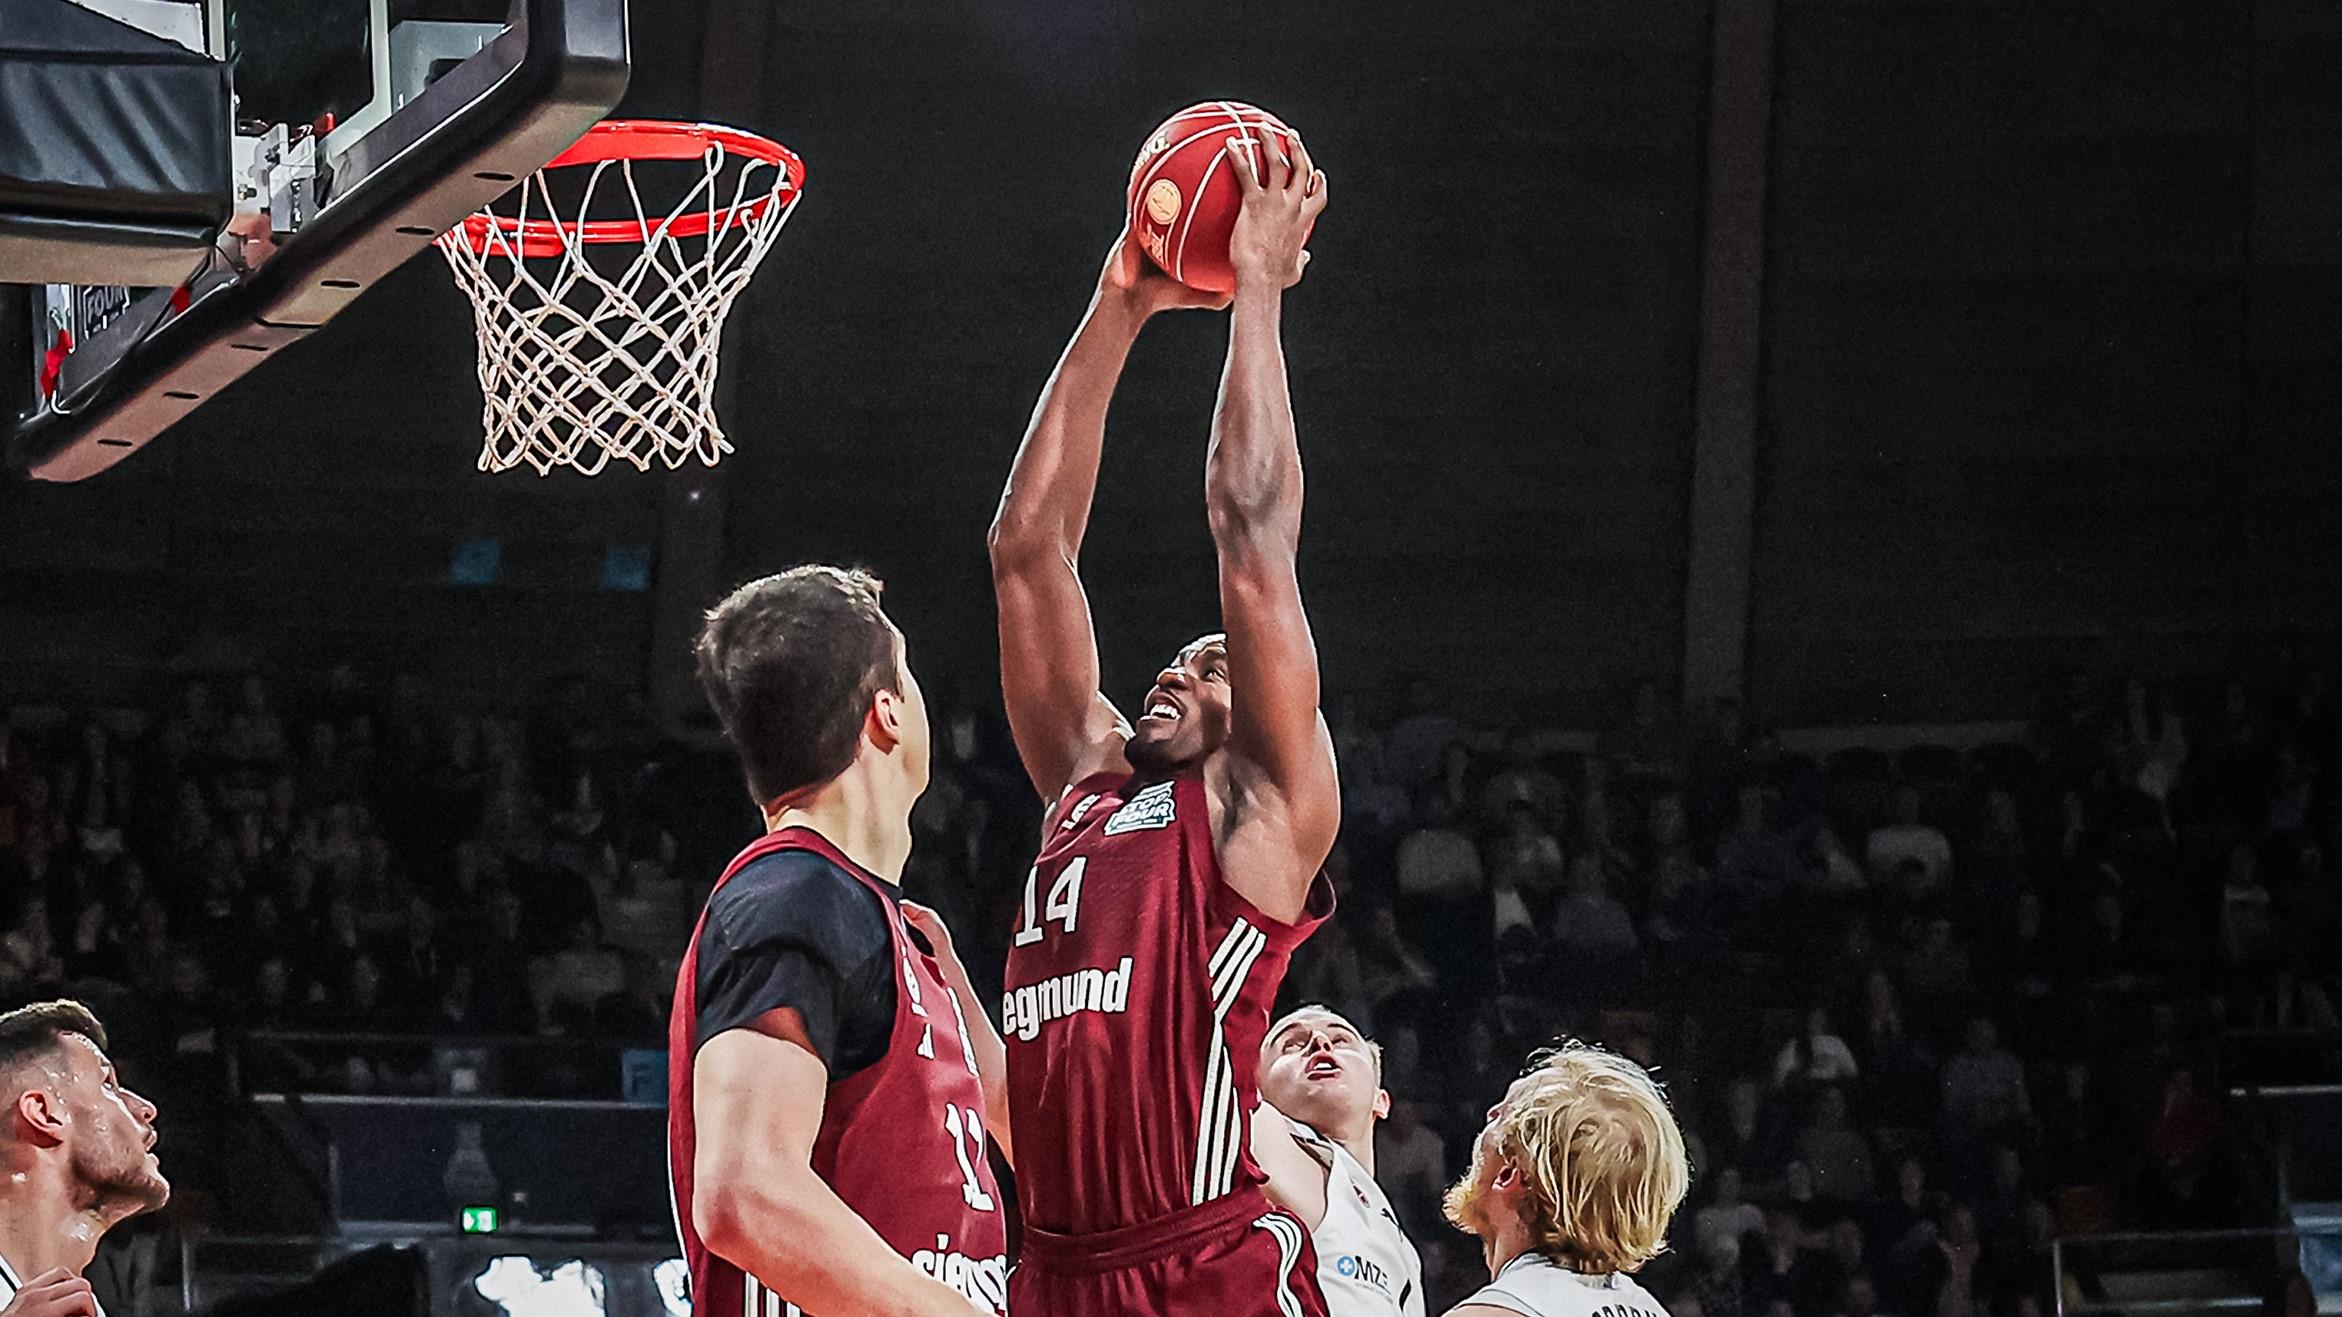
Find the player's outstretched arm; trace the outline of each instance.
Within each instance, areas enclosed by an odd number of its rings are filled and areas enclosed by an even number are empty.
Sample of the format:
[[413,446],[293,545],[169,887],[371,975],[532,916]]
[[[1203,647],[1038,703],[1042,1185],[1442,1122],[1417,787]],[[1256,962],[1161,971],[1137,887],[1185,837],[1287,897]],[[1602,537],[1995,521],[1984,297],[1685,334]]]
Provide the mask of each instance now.
[[1330,733],[1319,711],[1320,668],[1298,585],[1296,565],[1303,502],[1302,473],[1280,337],[1282,291],[1298,281],[1309,256],[1302,247],[1327,198],[1325,181],[1300,145],[1271,139],[1254,151],[1231,149],[1227,157],[1244,193],[1230,249],[1237,280],[1229,346],[1207,464],[1207,510],[1217,552],[1232,694],[1230,835],[1222,839],[1224,850],[1245,832],[1243,862],[1222,864],[1232,886],[1273,918],[1296,919],[1339,826],[1339,789]]
[[972,979],[956,952],[952,936],[938,913],[929,907],[906,900],[901,903],[906,921],[926,938],[943,973],[944,980],[959,1001],[961,1019],[974,1057],[985,1102],[984,1120],[986,1132],[1004,1160],[1013,1168],[1014,1157],[1009,1116],[1004,1042],[975,989]]
[[813,1172],[809,1163],[825,1103],[828,1074],[792,1010],[783,1007],[760,1018],[754,1027],[723,1031],[702,1045],[694,1061],[694,1117],[698,1138],[694,1160],[693,1224],[706,1246],[809,1312],[967,1315],[970,1301],[902,1258]]
[[1100,668],[1089,605],[1076,567],[1093,500],[1109,403],[1131,346],[1148,317],[1160,310],[1215,305],[1220,299],[1178,285],[1149,265],[1126,229],[1110,254],[1087,313],[1046,384],[1018,451],[988,539],[998,608],[1004,694],[1011,729],[1029,775],[1043,800],[1053,800],[1081,776],[1117,765],[1129,727],[1100,690]]
[[1264,1099],[1255,1109],[1251,1120],[1250,1145],[1254,1158],[1268,1179],[1262,1188],[1271,1201],[1294,1215],[1306,1228],[1314,1231],[1326,1216],[1328,1171],[1293,1135],[1290,1120]]
[[1449,1310],[1445,1317],[1525,1317],[1512,1309],[1482,1303],[1465,1303]]

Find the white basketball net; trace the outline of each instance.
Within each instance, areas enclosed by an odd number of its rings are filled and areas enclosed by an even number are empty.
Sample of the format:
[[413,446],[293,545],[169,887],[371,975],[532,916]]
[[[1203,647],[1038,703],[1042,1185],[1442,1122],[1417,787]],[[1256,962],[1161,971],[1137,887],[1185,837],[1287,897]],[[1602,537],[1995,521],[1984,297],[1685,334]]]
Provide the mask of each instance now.
[[[585,220],[611,179],[603,211],[617,210],[615,193],[623,190],[626,221],[646,237],[618,269],[633,242],[590,244],[564,227],[558,255],[526,256],[510,219],[497,219],[476,247],[462,226],[436,240],[476,312],[485,436],[479,469],[496,473],[526,463],[543,476],[562,466],[597,475],[613,457],[647,471],[655,460],[675,469],[694,456],[710,466],[731,449],[712,404],[724,318],[795,206],[798,192],[781,166],[710,143],[701,159],[702,177],[675,206],[663,212],[645,207],[630,159],[571,166],[590,172],[572,214],[561,216],[541,170],[519,189],[518,221]],[[669,229],[693,213],[710,222],[706,237],[675,237]]]

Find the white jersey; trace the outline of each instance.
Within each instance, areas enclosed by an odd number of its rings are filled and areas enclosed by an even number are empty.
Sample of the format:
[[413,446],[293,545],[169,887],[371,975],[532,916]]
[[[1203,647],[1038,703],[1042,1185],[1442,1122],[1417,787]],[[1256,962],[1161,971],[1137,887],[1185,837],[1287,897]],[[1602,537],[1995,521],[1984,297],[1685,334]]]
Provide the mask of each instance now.
[[1297,1142],[1327,1169],[1325,1214],[1311,1234],[1318,1261],[1318,1279],[1331,1317],[1424,1317],[1421,1257],[1401,1229],[1387,1198],[1367,1170],[1346,1148],[1296,1120],[1290,1123]]
[[1531,1317],[1668,1317],[1667,1310],[1628,1274],[1587,1275],[1569,1270],[1538,1253],[1525,1253],[1509,1262],[1488,1285],[1464,1301],[1502,1308]]

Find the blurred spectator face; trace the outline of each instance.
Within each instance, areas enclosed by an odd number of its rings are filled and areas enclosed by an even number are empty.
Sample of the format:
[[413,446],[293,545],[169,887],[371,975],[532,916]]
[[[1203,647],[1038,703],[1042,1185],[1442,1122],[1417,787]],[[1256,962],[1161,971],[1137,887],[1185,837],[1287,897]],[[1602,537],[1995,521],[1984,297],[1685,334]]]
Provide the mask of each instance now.
[[1473,756],[1469,747],[1461,742],[1452,742],[1443,750],[1441,760],[1441,774],[1444,780],[1452,784],[1461,782],[1471,771],[1473,764]]
[[1863,1258],[1863,1234],[1861,1228],[1851,1220],[1841,1219],[1832,1226],[1829,1233],[1831,1255],[1850,1273],[1860,1269]]
[[1410,1083],[1418,1071],[1420,1060],[1420,1039],[1414,1027],[1402,1024],[1383,1030],[1384,1070],[1389,1083],[1396,1084]]
[[2092,899],[2092,923],[2107,942],[2118,942],[2122,939],[2125,914],[2121,899],[2118,894],[2109,891],[2100,893]]
[[1791,1201],[1809,1201],[1815,1195],[1811,1168],[1803,1160],[1791,1160],[1784,1169],[1784,1191]]
[[1997,1028],[1989,1018],[1977,1017],[1969,1021],[1964,1030],[1964,1046],[1969,1053],[1979,1055],[1993,1051],[1997,1045]]
[[1992,1168],[1992,1182],[1995,1190],[2003,1194],[2012,1194],[2022,1186],[2024,1173],[2021,1157],[2015,1149],[2004,1145],[1994,1149]]
[[1985,818],[1990,829],[1997,835],[2008,838],[2015,838],[2022,831],[2017,803],[2013,794],[2004,788],[1995,788],[1987,795],[1985,803]]
[[370,1011],[378,1007],[381,997],[382,973],[370,956],[358,955],[349,964],[351,1004],[360,1011]]
[[1846,1286],[1843,1303],[1847,1317],[1876,1317],[1878,1298],[1874,1282],[1867,1275],[1856,1275],[1849,1278]]
[[1964,1204],[1955,1204],[1949,1213],[1945,1232],[1947,1240],[1955,1247],[1966,1247],[1975,1245],[1978,1239],[1978,1227],[1973,1211]]
[[1740,1266],[1740,1246],[1737,1240],[1725,1236],[1711,1241],[1703,1256],[1706,1273],[1711,1280],[1721,1282],[1733,1276]]
[[180,953],[173,958],[169,979],[171,990],[184,1004],[202,1001],[208,986],[208,973],[201,959],[191,953]]
[[1753,1130],[1757,1123],[1760,1109],[1761,1091],[1756,1081],[1746,1078],[1733,1080],[1727,1094],[1727,1111],[1734,1129]]
[[[1766,1214],[1766,1232],[1768,1239],[1775,1247],[1787,1250],[1803,1249],[1804,1244],[1804,1232],[1801,1222],[1794,1212],[1781,1208],[1774,1208]],[[1792,1162],[1793,1167],[1801,1164]]]
[[254,987],[256,997],[263,1008],[273,1011],[286,1007],[290,1000],[290,977],[288,968],[282,959],[272,957],[261,962],[255,970]]
[[1742,1175],[1737,1167],[1727,1166],[1718,1173],[1716,1196],[1717,1204],[1728,1207],[1740,1204],[1743,1188]]
[[2048,1250],[2057,1235],[2057,1227],[2053,1213],[2045,1202],[2037,1198],[2028,1200],[2024,1209],[2024,1234],[2028,1247],[2039,1250]]
[[1834,1033],[1831,1019],[1826,1008],[1817,1006],[1807,1012],[1804,1023],[1805,1033],[1808,1039],[1819,1039]]
[[1898,1191],[1900,1199],[1908,1205],[1916,1206],[1925,1192],[1926,1176],[1924,1163],[1916,1157],[1906,1157],[1898,1167]]
[[1568,889],[1574,896],[1597,897],[1604,893],[1606,881],[1602,859],[1599,854],[1590,851],[1582,853],[1570,861]]
[[1516,801],[1507,807],[1506,818],[1508,834],[1513,840],[1527,842],[1542,835],[1542,828],[1532,807],[1525,802]]
[[256,673],[243,678],[239,690],[239,705],[242,713],[252,716],[264,716],[268,711],[268,698],[264,683]]

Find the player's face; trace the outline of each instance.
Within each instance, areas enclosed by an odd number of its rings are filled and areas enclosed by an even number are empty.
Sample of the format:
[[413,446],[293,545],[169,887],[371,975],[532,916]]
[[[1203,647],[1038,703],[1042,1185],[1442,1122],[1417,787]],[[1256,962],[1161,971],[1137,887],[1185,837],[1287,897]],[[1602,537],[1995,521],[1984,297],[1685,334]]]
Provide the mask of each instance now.
[[1475,1140],[1472,1161],[1464,1177],[1449,1188],[1442,1203],[1447,1219],[1459,1229],[1485,1240],[1495,1235],[1499,1218],[1514,1211],[1507,1200],[1509,1192],[1518,1190],[1517,1177],[1510,1177],[1495,1138],[1495,1131],[1528,1080],[1524,1078],[1509,1088],[1504,1099],[1490,1109],[1482,1131]]
[[893,634],[900,688],[896,693],[897,732],[906,770],[912,780],[914,791],[924,791],[930,776],[931,730],[923,693],[908,659],[907,638],[889,622]]
[[1258,1083],[1263,1097],[1282,1112],[1327,1134],[1339,1134],[1381,1114],[1383,1095],[1376,1076],[1374,1060],[1364,1040],[1352,1025],[1334,1013],[1312,1011],[1289,1020],[1264,1042]]
[[1160,673],[1136,721],[1127,753],[1134,766],[1149,771],[1173,771],[1197,764],[1222,747],[1228,738],[1231,702],[1225,638],[1214,634],[1192,643]]
[[171,1192],[154,1152],[156,1108],[149,1101],[120,1085],[111,1063],[94,1043],[79,1035],[67,1035],[68,1079],[63,1098],[71,1118],[70,1154],[75,1176],[85,1188],[105,1198],[134,1203],[142,1211],[161,1207]]

